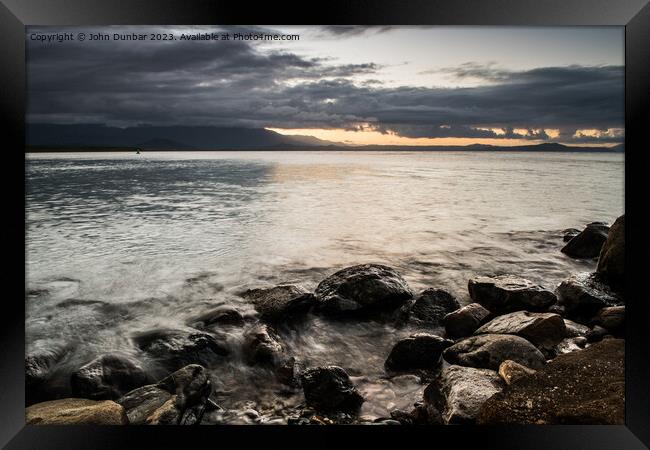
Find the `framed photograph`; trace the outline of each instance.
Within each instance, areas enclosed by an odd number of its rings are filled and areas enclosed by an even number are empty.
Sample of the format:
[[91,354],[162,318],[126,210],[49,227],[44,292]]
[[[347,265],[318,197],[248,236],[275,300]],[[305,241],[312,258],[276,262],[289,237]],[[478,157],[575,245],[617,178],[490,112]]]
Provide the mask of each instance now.
[[643,449],[649,445],[650,371],[642,269],[643,217],[647,147],[650,11],[646,1],[363,1],[307,5],[188,2],[4,1],[0,9],[2,41],[2,105],[5,140],[5,241],[10,251],[1,372],[2,444],[8,448],[145,448],[257,440],[291,446],[338,446],[352,438],[392,446],[420,440],[437,445],[479,445],[490,448]]

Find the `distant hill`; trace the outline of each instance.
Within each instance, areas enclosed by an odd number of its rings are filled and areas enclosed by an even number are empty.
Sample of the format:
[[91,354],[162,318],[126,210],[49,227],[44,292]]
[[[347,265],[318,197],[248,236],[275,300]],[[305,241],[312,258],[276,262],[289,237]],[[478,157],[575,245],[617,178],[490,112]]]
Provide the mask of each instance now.
[[121,128],[95,124],[74,124],[66,125],[44,124],[27,124],[26,142],[29,147],[141,147],[147,149],[176,150],[189,149],[214,150],[231,149],[242,149],[295,146],[342,145],[337,143],[322,140],[309,136],[287,136],[261,128],[216,127],[202,126],[141,126]]
[[401,150],[442,151],[521,151],[548,152],[624,152],[624,143],[613,147],[568,146],[557,143],[547,143],[516,146],[496,146],[480,144],[474,144],[466,146],[427,146],[375,145],[353,146],[319,139],[312,136],[284,135],[262,128],[191,126],[140,126],[124,128],[111,127],[95,124],[77,124],[65,125],[43,124],[27,124],[26,143],[28,151],[77,151],[81,150],[100,151],[116,150],[116,148],[154,150],[270,150],[278,149],[291,150],[380,150],[397,151]]

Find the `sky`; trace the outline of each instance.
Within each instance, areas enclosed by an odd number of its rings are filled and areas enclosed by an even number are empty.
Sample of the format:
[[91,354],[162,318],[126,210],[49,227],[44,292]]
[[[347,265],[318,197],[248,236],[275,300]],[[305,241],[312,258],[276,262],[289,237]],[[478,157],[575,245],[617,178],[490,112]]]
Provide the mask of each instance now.
[[[387,27],[334,26],[312,27],[121,26],[117,27],[28,27],[26,35],[28,70],[28,121],[32,123],[96,123],[122,127],[140,125],[202,125],[265,128],[284,134],[309,135],[346,144],[460,145],[475,144],[514,145],[555,142],[571,145],[616,145],[624,140],[624,27]],[[292,40],[233,40],[234,35],[252,33],[298,35]],[[231,40],[187,40],[179,38],[200,33],[229,34]],[[153,33],[173,34],[174,40],[154,41],[147,38]],[[146,34],[147,40],[115,39],[115,35]],[[74,40],[58,40],[62,33],[70,33]],[[109,37],[103,41],[90,38],[99,34]]]

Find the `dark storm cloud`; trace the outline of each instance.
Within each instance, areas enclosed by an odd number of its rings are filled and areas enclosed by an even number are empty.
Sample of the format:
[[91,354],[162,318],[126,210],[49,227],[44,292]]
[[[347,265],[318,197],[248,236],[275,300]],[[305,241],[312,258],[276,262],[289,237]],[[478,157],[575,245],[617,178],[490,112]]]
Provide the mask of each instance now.
[[[605,129],[623,127],[623,68],[611,66],[597,67],[549,67],[517,72],[508,71],[492,65],[482,66],[473,63],[436,70],[461,79],[469,77],[485,80],[482,86],[458,88],[388,87],[372,79],[366,82],[352,81],[358,76],[371,77],[381,68],[369,61],[352,64],[339,64],[329,58],[305,58],[285,50],[261,48],[258,43],[177,41],[164,43],[123,41],[41,44],[29,40],[30,29],[28,33],[28,121],[45,123],[103,123],[122,126],[143,123],[158,125],[210,125],[255,127],[372,129],[409,137],[493,137],[522,138],[513,129],[530,129],[527,139],[549,139],[541,128],[561,129],[561,141],[594,142],[595,137],[572,137],[578,129]],[[620,136],[605,136],[597,142],[620,142]],[[121,27],[104,30],[109,33],[126,31]],[[503,129],[499,134],[490,128]]]
[[329,26],[325,26],[321,27],[322,33],[336,37],[345,37],[363,35],[363,34],[380,33],[387,32],[397,27],[393,26],[375,26],[353,25],[333,25]]

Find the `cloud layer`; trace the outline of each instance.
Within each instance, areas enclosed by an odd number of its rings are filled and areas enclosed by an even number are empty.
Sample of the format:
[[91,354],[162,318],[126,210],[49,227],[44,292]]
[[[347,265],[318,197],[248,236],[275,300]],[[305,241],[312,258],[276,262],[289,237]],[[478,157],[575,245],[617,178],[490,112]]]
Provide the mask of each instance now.
[[[478,87],[426,87],[410,86],[388,87],[378,82],[363,82],[383,68],[371,61],[361,61],[357,64],[339,64],[328,55],[318,58],[306,58],[294,53],[240,41],[220,42],[208,41],[140,42],[124,41],[42,44],[29,39],[30,33],[43,30],[30,29],[27,34],[28,52],[28,121],[35,123],[101,123],[122,126],[144,123],[156,125],[211,125],[286,128],[317,128],[370,129],[407,137],[520,138],[582,143],[622,141],[620,130],[624,125],[624,69],[619,66],[581,66],[547,67],[524,71],[512,71],[501,68],[496,64],[480,65],[471,62],[457,67],[430,69],[457,79],[473,78],[480,82]],[[384,30],[345,28],[322,30],[339,35],[380,32]],[[550,136],[543,130],[559,130],[559,135]],[[109,33],[125,31],[121,29],[104,29]],[[595,130],[580,134],[577,130]]]

